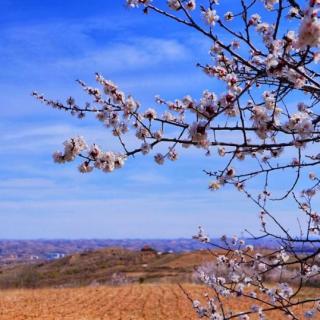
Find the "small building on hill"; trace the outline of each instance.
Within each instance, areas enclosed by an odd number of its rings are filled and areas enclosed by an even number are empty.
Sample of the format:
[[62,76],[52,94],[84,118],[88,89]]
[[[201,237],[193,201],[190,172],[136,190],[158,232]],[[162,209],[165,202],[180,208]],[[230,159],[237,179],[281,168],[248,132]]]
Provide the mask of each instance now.
[[140,251],[144,253],[152,253],[157,254],[157,251],[148,245],[144,245],[141,249]]
[[144,245],[141,249],[140,251],[142,256],[142,260],[144,263],[157,256],[157,251],[151,247],[147,245]]

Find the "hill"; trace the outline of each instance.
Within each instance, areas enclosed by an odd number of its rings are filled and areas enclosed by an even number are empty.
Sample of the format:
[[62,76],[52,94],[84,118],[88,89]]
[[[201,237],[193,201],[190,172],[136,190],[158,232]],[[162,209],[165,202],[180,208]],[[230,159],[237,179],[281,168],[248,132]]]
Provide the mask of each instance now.
[[16,288],[25,287],[29,288],[42,287],[64,287],[81,286],[93,284],[117,284],[131,282],[154,282],[165,281],[169,282],[186,281],[192,280],[192,276],[196,267],[207,261],[212,260],[212,255],[206,250],[182,253],[160,253],[148,247],[146,247],[139,251],[134,251],[121,248],[110,248],[87,252],[73,254],[54,261],[4,266],[0,267],[0,288]]

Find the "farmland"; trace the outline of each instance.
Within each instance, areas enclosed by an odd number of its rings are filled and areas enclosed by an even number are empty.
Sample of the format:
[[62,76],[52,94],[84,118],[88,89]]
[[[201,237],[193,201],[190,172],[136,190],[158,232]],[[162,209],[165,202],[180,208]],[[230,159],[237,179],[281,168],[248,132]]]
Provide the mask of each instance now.
[[94,288],[90,287],[67,289],[45,289],[5,291],[0,294],[0,320],[45,319],[68,319],[87,320],[108,319],[112,320],[121,319],[151,319],[194,319],[192,309],[188,300],[183,295],[180,289],[177,285],[129,285],[118,287],[100,287]]
[[[41,262],[33,264],[15,265],[0,268],[0,320],[27,320],[31,319],[66,320],[157,320],[197,319],[191,305],[190,299],[197,299],[204,302],[204,295],[209,289],[195,283],[194,270],[199,266],[212,261],[212,253],[205,250],[186,253],[159,254],[153,250],[133,251],[117,248],[108,248],[90,252],[72,254],[52,262]],[[248,310],[251,306],[243,297],[229,298],[225,301],[225,310],[231,309],[237,312]],[[312,288],[305,288],[298,298],[315,296],[315,290],[319,290],[316,286]],[[280,320],[286,317],[278,312],[271,315],[273,320]],[[297,307],[295,311],[301,316],[306,308]],[[179,287],[180,282],[184,290]]]
[[[27,320],[31,319],[62,320],[159,320],[197,319],[188,299],[176,284],[132,284],[121,286],[105,286],[73,288],[29,289],[3,290],[0,294],[0,320]],[[183,287],[193,298],[202,298],[205,291],[204,287],[198,285],[188,284],[184,284]],[[228,299],[227,306],[232,305],[237,311],[249,305],[240,298],[235,299]],[[276,320],[287,318],[281,314],[273,314],[271,319]],[[302,314],[302,310],[298,307],[297,313]]]

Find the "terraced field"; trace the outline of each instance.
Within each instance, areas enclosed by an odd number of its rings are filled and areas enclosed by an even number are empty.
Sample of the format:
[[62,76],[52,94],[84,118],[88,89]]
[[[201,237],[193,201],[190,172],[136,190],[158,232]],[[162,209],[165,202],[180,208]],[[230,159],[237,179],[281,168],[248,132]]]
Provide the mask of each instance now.
[[[95,287],[47,289],[38,289],[5,290],[0,292],[0,320],[27,320],[31,319],[48,320],[167,320],[188,320],[197,319],[188,299],[182,292],[178,285],[170,284],[160,284],[140,285],[136,284],[116,287],[109,287],[103,286]],[[195,298],[203,297],[204,287],[187,284],[183,287]],[[246,306],[244,301],[240,299],[231,299],[227,302],[231,304],[238,310]],[[287,319],[284,315],[272,314],[272,320]]]

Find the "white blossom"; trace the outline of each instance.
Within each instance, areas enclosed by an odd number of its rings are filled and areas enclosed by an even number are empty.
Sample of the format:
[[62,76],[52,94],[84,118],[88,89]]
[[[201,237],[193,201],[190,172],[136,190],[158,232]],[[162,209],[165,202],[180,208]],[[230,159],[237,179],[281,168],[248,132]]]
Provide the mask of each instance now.
[[156,162],[157,163],[161,165],[164,164],[164,160],[165,160],[164,156],[162,154],[158,153],[159,154],[156,154],[154,158]]
[[202,12],[205,22],[209,25],[214,26],[219,19],[219,17],[216,12],[215,10],[207,9],[205,10],[202,11]]
[[168,0],[167,3],[169,7],[173,10],[179,10],[181,7],[180,1],[178,0]]
[[307,46],[315,47],[319,47],[320,45],[320,22],[317,16],[317,12],[313,9],[309,8],[303,18],[300,26],[297,44],[297,47],[302,49],[306,47]]

